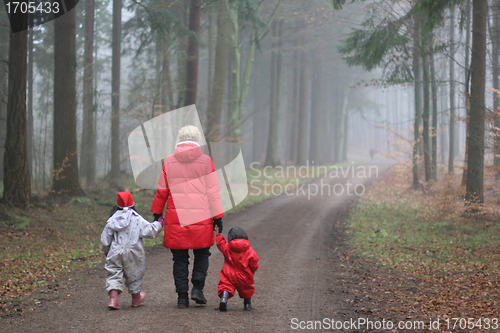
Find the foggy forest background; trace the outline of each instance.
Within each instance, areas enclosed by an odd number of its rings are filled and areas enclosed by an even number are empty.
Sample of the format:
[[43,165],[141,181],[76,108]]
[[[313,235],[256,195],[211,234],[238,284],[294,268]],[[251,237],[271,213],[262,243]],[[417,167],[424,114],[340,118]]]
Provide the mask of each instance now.
[[[348,161],[367,161],[371,156],[404,160],[413,166],[413,186],[438,178],[440,174],[463,172],[469,200],[482,201],[483,159],[487,165],[498,165],[498,118],[500,1],[415,1],[377,1],[349,2],[325,0],[118,0],[108,1],[82,0],[72,11],[53,21],[16,34],[11,32],[5,9],[1,10],[0,49],[0,155],[5,199],[16,207],[28,203],[30,193],[48,191],[78,195],[97,182],[114,180],[131,170],[127,145],[128,134],[143,122],[176,108],[196,104],[205,134],[210,141],[240,142],[246,165],[258,160],[263,165],[331,164]],[[463,166],[477,161],[470,177]],[[467,132],[472,140],[467,144]]]

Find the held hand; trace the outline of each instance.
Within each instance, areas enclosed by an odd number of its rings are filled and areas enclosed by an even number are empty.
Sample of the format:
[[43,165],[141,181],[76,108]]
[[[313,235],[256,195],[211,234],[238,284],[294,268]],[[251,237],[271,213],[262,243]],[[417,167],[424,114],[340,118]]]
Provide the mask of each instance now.
[[220,219],[213,219],[213,223],[214,231],[217,226],[220,234],[221,233],[223,229],[222,220],[222,218],[218,218]]
[[157,222],[159,222],[161,225],[163,229],[164,226],[164,220],[162,216],[160,216]]
[[215,226],[214,231],[215,229],[216,234],[220,234],[218,226]]
[[158,221],[161,216],[162,218],[162,214],[159,214],[153,213],[154,219],[154,221]]

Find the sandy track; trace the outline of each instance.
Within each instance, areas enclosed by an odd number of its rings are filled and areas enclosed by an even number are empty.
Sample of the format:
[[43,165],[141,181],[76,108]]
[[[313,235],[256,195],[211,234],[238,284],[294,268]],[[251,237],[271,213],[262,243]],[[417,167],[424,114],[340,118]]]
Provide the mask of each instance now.
[[[208,300],[207,306],[195,306],[192,301],[188,309],[177,309],[175,289],[173,281],[171,253],[162,247],[151,249],[148,253],[144,290],[148,295],[146,302],[140,308],[130,308],[130,296],[124,292],[120,297],[122,311],[107,311],[107,295],[104,290],[105,272],[103,268],[79,272],[70,281],[66,281],[33,312],[27,312],[22,316],[13,316],[0,319],[1,332],[126,332],[139,331],[162,332],[277,332],[292,331],[291,319],[308,320],[320,320],[324,318],[347,319],[355,315],[344,298],[344,288],[337,280],[341,266],[339,251],[344,246],[339,224],[347,215],[355,200],[356,196],[317,195],[307,198],[307,184],[304,188],[306,194],[283,195],[252,206],[224,219],[224,236],[232,226],[241,226],[248,232],[251,244],[260,257],[260,268],[255,275],[256,292],[253,298],[254,310],[250,312],[243,311],[243,302],[237,296],[229,300],[229,309],[225,314],[218,311],[217,285],[223,257],[215,246],[211,250],[210,266],[204,292]],[[374,179],[352,179],[349,174],[346,178],[324,178],[323,183],[344,185],[347,179],[353,184],[368,184]],[[316,179],[311,183],[321,185],[321,179]]]

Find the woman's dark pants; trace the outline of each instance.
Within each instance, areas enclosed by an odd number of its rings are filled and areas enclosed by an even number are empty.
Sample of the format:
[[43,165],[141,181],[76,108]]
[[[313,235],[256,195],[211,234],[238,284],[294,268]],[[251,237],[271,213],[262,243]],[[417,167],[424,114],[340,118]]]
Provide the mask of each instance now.
[[[188,283],[189,281],[188,277],[189,273],[188,266],[189,268],[189,255],[188,250],[175,250],[171,249],[173,256],[174,265],[173,266],[173,274],[177,293],[187,293],[189,289]],[[194,263],[191,280],[194,289],[203,290],[209,265],[210,248],[193,249],[194,257]]]

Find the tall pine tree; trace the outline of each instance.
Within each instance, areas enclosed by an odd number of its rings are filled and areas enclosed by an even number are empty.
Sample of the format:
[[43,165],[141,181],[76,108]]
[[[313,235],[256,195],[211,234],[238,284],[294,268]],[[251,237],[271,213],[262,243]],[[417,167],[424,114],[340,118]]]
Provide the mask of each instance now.
[[82,193],[79,184],[79,175],[77,145],[77,120],[76,113],[77,109],[76,94],[76,68],[77,64],[76,57],[75,8],[64,15],[58,17],[55,21],[54,64],[54,116],[53,120],[54,124],[53,149],[54,167],[53,176],[52,191],[57,194],[63,194],[78,195]]
[[27,118],[26,91],[27,85],[27,41],[28,32],[25,30],[17,33],[10,33],[8,84],[7,125],[7,134],[5,143],[4,166],[4,182],[3,200],[16,207],[24,207],[30,200],[31,191],[30,182],[30,177],[28,163]]

